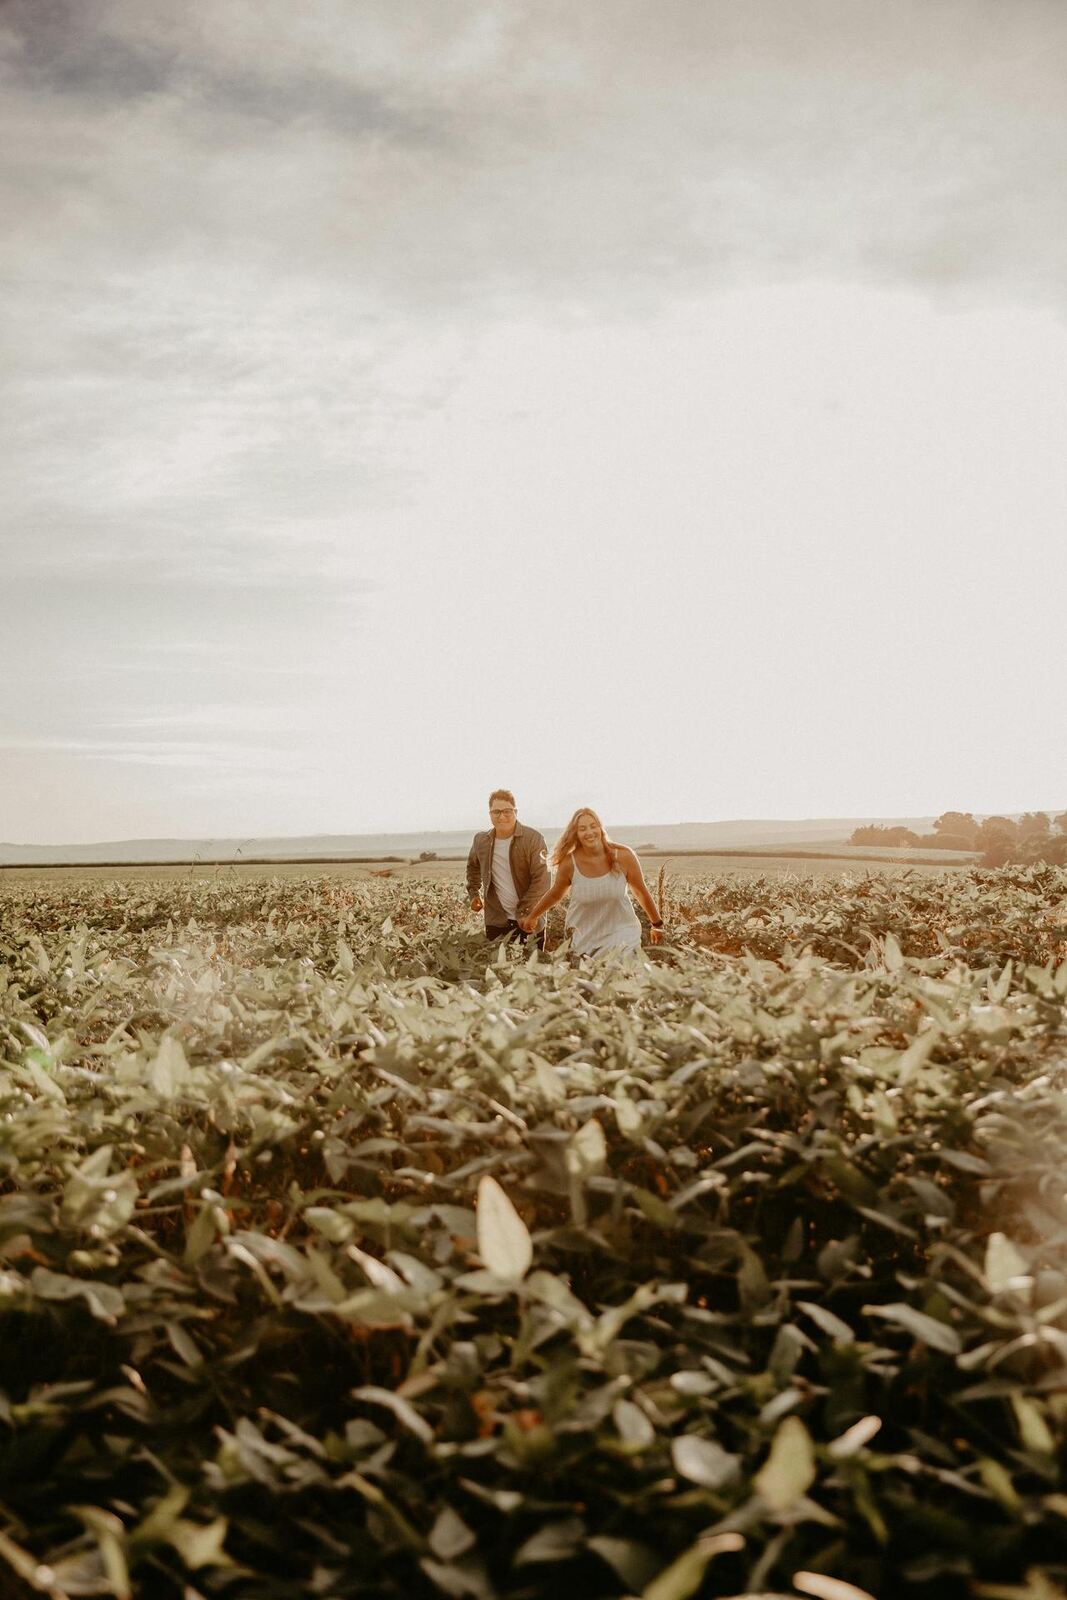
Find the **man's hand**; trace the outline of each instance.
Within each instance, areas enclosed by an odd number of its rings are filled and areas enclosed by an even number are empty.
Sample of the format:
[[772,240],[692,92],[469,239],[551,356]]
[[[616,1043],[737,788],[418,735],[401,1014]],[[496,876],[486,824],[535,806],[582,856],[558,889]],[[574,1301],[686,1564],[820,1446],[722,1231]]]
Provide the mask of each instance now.
[[654,945],[660,945],[663,941],[664,935],[664,931],[662,927],[651,926],[650,931],[650,942]]
[[483,903],[480,897],[476,896],[471,899],[470,904],[471,911],[476,913],[481,911],[483,908]]
[[533,933],[536,929],[536,919],[530,915],[526,915],[517,919],[518,926],[523,931],[527,933]]

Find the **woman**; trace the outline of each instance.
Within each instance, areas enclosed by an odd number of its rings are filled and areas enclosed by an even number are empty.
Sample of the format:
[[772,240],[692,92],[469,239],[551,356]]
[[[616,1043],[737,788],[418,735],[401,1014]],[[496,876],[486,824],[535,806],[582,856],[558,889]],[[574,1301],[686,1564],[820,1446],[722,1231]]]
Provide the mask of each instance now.
[[565,925],[572,938],[573,952],[579,955],[594,955],[609,949],[633,951],[640,949],[641,927],[627,894],[629,888],[649,917],[652,943],[661,943],[663,922],[645,882],[638,859],[632,850],[609,840],[595,811],[581,807],[572,817],[554,847],[550,858],[555,870],[553,885],[518,923],[526,932],[532,931],[541,915],[571,892]]

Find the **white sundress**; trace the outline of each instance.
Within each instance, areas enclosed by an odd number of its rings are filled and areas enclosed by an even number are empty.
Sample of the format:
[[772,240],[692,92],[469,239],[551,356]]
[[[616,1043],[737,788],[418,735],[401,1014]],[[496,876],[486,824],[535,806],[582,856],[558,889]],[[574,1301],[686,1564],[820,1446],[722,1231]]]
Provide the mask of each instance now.
[[582,874],[572,856],[573,875],[564,926],[571,935],[573,952],[578,955],[595,955],[609,949],[631,952],[640,951],[641,926],[630,900],[624,873],[620,870],[593,877]]

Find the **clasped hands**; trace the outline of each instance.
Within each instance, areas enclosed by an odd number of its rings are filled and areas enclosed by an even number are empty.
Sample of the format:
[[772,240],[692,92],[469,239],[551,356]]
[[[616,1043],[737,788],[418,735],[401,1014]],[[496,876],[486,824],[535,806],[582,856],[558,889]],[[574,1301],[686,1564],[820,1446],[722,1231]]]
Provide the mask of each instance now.
[[[516,919],[518,927],[527,934],[532,933],[536,930],[537,920],[533,915],[528,914]],[[659,945],[663,942],[664,931],[662,927],[650,926],[650,940],[652,944]]]

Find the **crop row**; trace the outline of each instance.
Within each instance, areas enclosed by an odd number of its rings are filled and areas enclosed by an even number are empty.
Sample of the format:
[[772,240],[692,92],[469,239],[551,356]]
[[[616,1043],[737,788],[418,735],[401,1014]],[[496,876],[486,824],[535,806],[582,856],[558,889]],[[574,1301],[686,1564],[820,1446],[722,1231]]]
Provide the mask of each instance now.
[[796,1573],[833,1574],[869,1593],[948,1597],[1061,1582],[1067,1572],[1067,1499],[1058,1490],[1067,1429],[1067,1233],[1062,870],[667,885],[672,942],[635,969],[483,944],[451,885],[224,884],[12,894],[0,903],[0,1553],[21,1593],[270,1596],[644,1594],[655,1600],[794,1587]]

